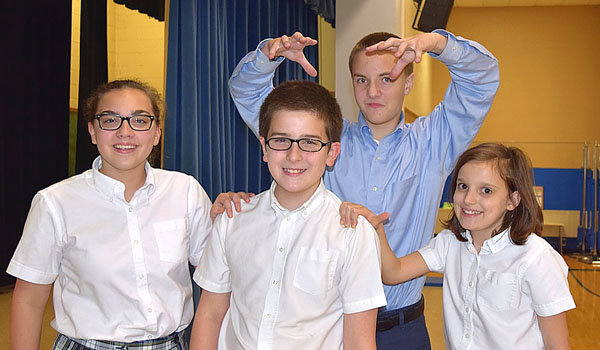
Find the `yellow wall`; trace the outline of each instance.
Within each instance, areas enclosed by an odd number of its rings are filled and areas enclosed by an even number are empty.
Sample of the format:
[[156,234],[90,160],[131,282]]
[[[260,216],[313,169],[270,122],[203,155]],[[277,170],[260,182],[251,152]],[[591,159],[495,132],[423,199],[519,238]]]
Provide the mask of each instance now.
[[[108,76],[109,80],[133,78],[143,81],[156,88],[159,92],[164,93],[165,24],[137,11],[128,9],[123,5],[116,4],[111,0],[107,0],[107,24]],[[78,109],[79,56],[80,48],[80,16],[81,0],[72,0],[72,35],[71,58],[71,80],[70,109]]]
[[[600,6],[554,7],[453,8],[448,25],[449,31],[484,44],[500,61],[501,84],[493,106],[474,143],[493,141],[519,146],[530,155],[534,167],[557,168],[580,168],[582,161],[582,146],[584,141],[592,142],[600,139],[599,91],[597,86],[600,75]],[[441,101],[450,76],[443,66],[436,61],[433,70],[433,102]]]
[[108,0],[107,12],[108,52],[108,80],[134,78],[146,82],[164,94],[164,32],[164,23],[139,12],[135,10],[130,10],[123,5],[115,4],[112,0]]
[[78,93],[79,71],[80,43],[80,18],[81,0],[72,0],[72,20],[71,43],[71,57],[70,80],[70,109],[75,111],[78,107]]
[[318,18],[318,30],[319,34],[318,41],[319,65],[318,73],[319,83],[330,91],[335,92],[335,29],[320,16]]

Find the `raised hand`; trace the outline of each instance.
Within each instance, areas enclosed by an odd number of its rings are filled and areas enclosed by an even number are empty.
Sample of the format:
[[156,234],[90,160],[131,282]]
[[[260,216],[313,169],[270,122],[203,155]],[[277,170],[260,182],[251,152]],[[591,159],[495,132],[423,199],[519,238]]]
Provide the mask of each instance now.
[[440,34],[434,33],[421,33],[414,36],[402,39],[392,37],[386,40],[365,48],[367,52],[387,50],[393,52],[398,61],[390,73],[390,79],[394,80],[398,78],[405,66],[413,62],[420,63],[422,58],[423,53],[432,52],[439,54],[444,50],[447,42],[447,38]]
[[284,35],[278,38],[273,39],[267,42],[260,50],[271,60],[281,56],[293,61],[301,65],[306,73],[313,77],[317,76],[317,71],[306,58],[304,54],[303,49],[308,46],[313,46],[317,44],[317,40],[308,37],[299,32],[296,32],[291,36]]

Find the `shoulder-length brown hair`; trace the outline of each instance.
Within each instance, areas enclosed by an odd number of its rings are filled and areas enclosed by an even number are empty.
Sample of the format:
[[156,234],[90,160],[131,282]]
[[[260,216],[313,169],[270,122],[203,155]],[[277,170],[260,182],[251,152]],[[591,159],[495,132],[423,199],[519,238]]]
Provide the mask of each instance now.
[[[492,236],[502,232],[510,227],[510,238],[516,245],[523,245],[531,233],[536,233],[541,235],[543,227],[543,215],[533,189],[534,184],[533,173],[530,160],[523,151],[515,147],[509,147],[496,143],[483,143],[464,152],[459,158],[452,175],[451,186],[449,190],[449,198],[452,202],[456,188],[458,173],[464,164],[470,161],[489,162],[493,163],[500,176],[504,181],[510,195],[516,191],[519,195],[520,201],[516,208],[506,213],[504,217],[500,228],[493,232]],[[462,234],[466,231],[460,224],[453,210],[447,221],[443,222],[444,226],[453,232],[459,241],[468,241]]]

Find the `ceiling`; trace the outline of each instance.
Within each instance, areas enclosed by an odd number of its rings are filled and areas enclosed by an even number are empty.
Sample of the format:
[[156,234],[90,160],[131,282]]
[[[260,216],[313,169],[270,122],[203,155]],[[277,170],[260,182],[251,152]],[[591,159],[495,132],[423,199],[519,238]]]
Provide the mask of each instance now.
[[454,0],[454,7],[493,7],[526,6],[569,6],[592,5],[600,5],[600,0]]

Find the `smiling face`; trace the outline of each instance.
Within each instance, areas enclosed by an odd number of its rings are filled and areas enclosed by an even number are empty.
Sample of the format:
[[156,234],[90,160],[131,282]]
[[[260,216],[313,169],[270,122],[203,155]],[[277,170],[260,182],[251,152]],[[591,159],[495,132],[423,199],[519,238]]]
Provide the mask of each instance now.
[[405,71],[395,80],[390,80],[389,75],[397,61],[393,54],[387,51],[369,53],[363,51],[356,55],[353,64],[352,75],[355,99],[368,124],[373,132],[375,139],[380,139],[394,131],[400,121],[404,98],[412,89],[414,76],[411,72],[407,78]]
[[[144,165],[154,146],[158,144],[161,133],[160,127],[154,123],[149,131],[133,131],[125,120],[119,129],[112,131],[100,129],[97,121],[88,123],[88,130],[91,136],[92,143],[97,145],[99,152],[102,157],[102,167],[99,171],[110,177],[124,182],[128,179],[145,176]],[[96,114],[109,112],[118,114],[122,116],[128,116],[134,113],[141,113],[149,115],[154,115],[150,99],[143,91],[132,88],[123,88],[106,92],[101,98],[98,103]]]
[[506,212],[514,209],[518,203],[518,192],[509,194],[505,181],[499,175],[494,163],[476,161],[472,160],[464,164],[458,172],[454,197],[454,211],[457,218],[463,228],[470,231],[473,239],[482,242],[490,237],[501,225]]
[[[309,199],[319,185],[326,166],[333,166],[334,162],[340,151],[340,142],[333,142],[330,147],[325,146],[319,152],[306,152],[299,149],[297,143],[293,143],[291,148],[286,151],[276,151],[269,148],[266,144],[266,139],[261,136],[260,140],[263,151],[263,160],[268,163],[269,170],[277,184],[275,195],[280,204],[288,210],[293,210],[297,208]],[[325,129],[325,123],[314,113],[307,111],[278,110],[273,114],[268,132],[267,139],[275,137],[285,137],[293,139],[308,138],[319,140],[323,142],[328,142]]]

